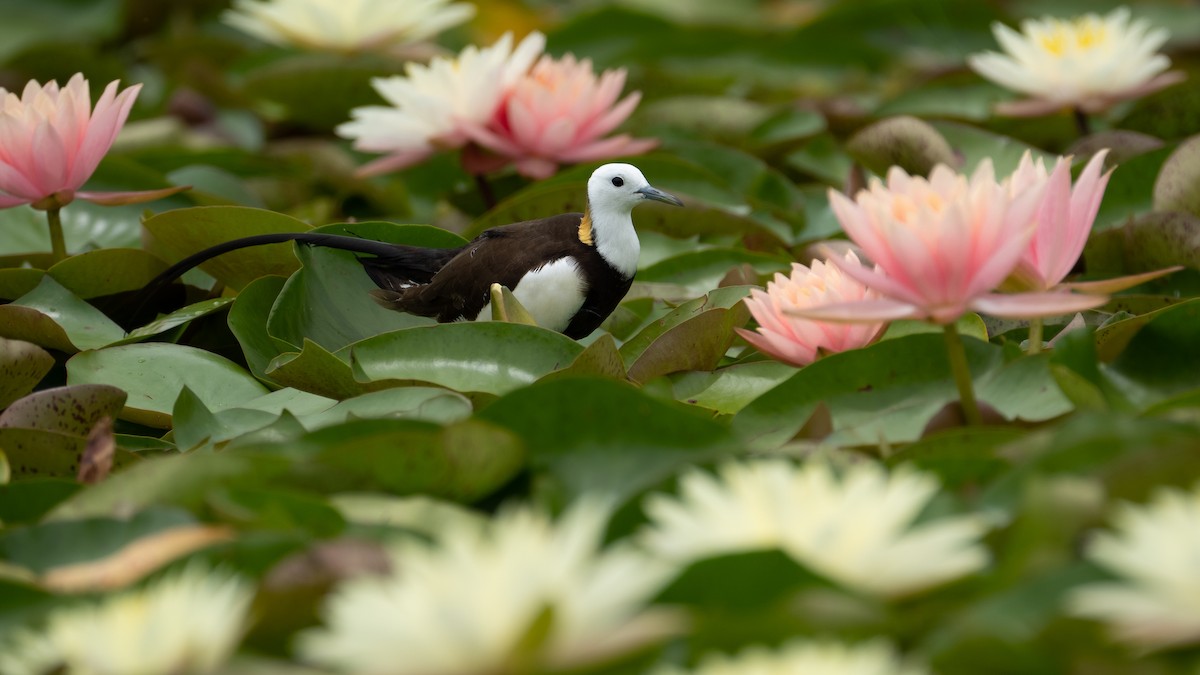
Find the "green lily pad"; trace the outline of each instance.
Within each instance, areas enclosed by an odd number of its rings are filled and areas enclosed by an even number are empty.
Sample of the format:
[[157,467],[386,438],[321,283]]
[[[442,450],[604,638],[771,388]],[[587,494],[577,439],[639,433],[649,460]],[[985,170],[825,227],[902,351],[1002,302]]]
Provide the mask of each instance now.
[[[171,210],[154,216],[144,221],[144,226],[155,238],[155,250],[162,250],[173,260],[178,260],[212,246],[246,236],[275,233],[304,232],[310,229],[308,225],[294,218],[270,211],[237,206],[207,206]],[[202,269],[230,288],[240,290],[257,278],[268,275],[287,276],[299,267],[289,242],[247,248],[229,252],[201,265]]]
[[49,353],[32,343],[23,341],[0,338],[0,410],[6,408],[15,401],[32,391],[54,365],[54,359]]
[[213,298],[191,304],[160,317],[143,326],[129,332],[126,338],[114,344],[127,344],[137,342],[187,324],[194,320],[220,311],[235,301],[233,298]]
[[11,267],[13,268],[0,268],[0,299],[7,300],[14,300],[34,290],[46,274],[45,270],[34,268]]
[[412,420],[374,419],[350,421],[327,427],[307,435],[289,448],[287,452],[312,458],[313,480],[323,486],[335,486],[339,490],[384,490],[397,494],[422,494],[468,502],[484,497],[513,477],[525,464],[526,452],[519,439],[501,427],[475,420],[468,420],[444,426]]
[[126,393],[119,388],[101,384],[84,384],[42,390],[27,396],[12,404],[0,414],[0,428],[9,427],[37,428],[86,438],[95,424],[103,417],[115,417],[124,405]]
[[68,353],[106,346],[125,337],[125,332],[101,312],[66,289],[51,277],[46,275],[33,291],[7,305],[0,305],[0,337],[22,340]]
[[539,383],[508,393],[476,414],[476,418],[510,429],[525,441],[534,467],[549,472],[567,497],[593,491],[623,500],[673,475],[682,466],[713,459],[734,450],[737,446],[727,427],[676,403],[653,398],[629,385],[609,379],[573,377]]
[[[375,303],[368,292],[376,288],[352,253],[318,247],[301,246],[296,250],[305,267],[289,279],[276,300],[267,325],[268,332],[276,338],[300,346],[306,338],[331,351],[337,351],[362,339],[399,329],[433,324],[432,319],[389,310]],[[456,235],[430,226],[383,223],[363,223],[351,225],[333,225],[319,228],[320,233],[345,234],[380,241],[418,246],[452,247],[466,242]]]
[[1153,196],[1154,211],[1186,213],[1200,219],[1200,197],[1195,186],[1200,183],[1200,136],[1194,136],[1178,146],[1163,164],[1154,185]]
[[167,264],[158,257],[140,249],[118,248],[108,248],[89,251],[69,257],[50,268],[47,273],[65,288],[81,298],[86,299],[141,289],[152,279],[167,268]]
[[251,282],[238,294],[230,311],[227,321],[230,329],[240,344],[250,370],[258,379],[271,382],[265,373],[272,361],[282,353],[298,349],[300,345],[292,345],[271,336],[267,329],[267,323],[270,312],[286,281],[282,276],[264,276]]
[[758,397],[796,373],[796,367],[773,361],[762,361],[732,365],[713,372],[683,372],[674,380],[673,391],[676,398],[681,401],[713,410],[723,414],[734,414]]
[[337,354],[331,353],[315,342],[305,338],[300,353],[284,353],[274,358],[265,370],[265,376],[273,382],[337,400],[350,398],[392,386],[385,382],[373,383],[356,381],[349,359],[350,349],[339,350]]
[[[798,433],[821,403],[831,414],[834,431],[825,441],[838,444],[863,445],[917,441],[929,419],[959,396],[950,374],[944,342],[940,335],[919,334],[877,343],[865,348],[831,355],[804,368],[742,409],[733,420],[733,428],[756,449],[777,448]],[[997,408],[1004,416],[1034,421],[1050,419],[1069,411],[1072,406],[1053,381],[1045,355],[1002,364],[1001,348],[969,338],[964,341],[978,399]]]
[[550,372],[570,365],[583,350],[582,346],[561,334],[534,326],[496,322],[474,322],[445,324],[395,331],[362,341],[352,347],[351,356],[356,379],[363,382],[390,380],[405,383],[438,385],[460,392],[478,392],[500,395],[531,383]]
[[191,347],[165,343],[148,343],[121,346],[78,354],[67,362],[68,384],[112,384],[126,391],[129,396],[120,418],[159,428],[168,428],[171,423],[171,413],[176,399],[186,385],[207,405],[215,410],[231,407],[267,393],[267,389],[234,363],[213,353]]

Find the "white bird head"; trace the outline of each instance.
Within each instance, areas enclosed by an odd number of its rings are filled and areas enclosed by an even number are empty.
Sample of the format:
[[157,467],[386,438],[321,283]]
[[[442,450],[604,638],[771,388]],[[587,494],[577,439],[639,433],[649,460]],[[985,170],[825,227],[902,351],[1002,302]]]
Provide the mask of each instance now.
[[638,168],[632,165],[623,163],[610,163],[601,166],[594,171],[588,182],[588,200],[592,215],[629,213],[636,205],[647,200],[660,201],[682,207],[682,202],[677,198],[651,186]]

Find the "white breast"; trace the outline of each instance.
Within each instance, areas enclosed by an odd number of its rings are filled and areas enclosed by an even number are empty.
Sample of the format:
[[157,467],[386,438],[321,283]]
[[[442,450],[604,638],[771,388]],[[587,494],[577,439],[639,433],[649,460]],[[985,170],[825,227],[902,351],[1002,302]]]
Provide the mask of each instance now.
[[[575,258],[564,257],[526,274],[512,291],[517,300],[528,310],[539,326],[559,332],[564,330],[583,304],[585,296],[585,283]],[[491,320],[491,306],[489,302],[481,311],[476,320]]]

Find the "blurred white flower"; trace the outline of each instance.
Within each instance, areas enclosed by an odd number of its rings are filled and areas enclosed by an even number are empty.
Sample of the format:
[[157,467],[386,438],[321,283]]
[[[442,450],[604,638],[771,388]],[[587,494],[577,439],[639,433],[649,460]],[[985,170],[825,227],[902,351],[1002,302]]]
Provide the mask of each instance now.
[[716,655],[705,658],[698,667],[689,671],[676,669],[660,669],[655,675],[748,675],[923,675],[928,672],[924,667],[903,663],[893,649],[884,641],[877,640],[854,645],[828,641],[797,641],[787,644],[777,651],[756,647],[749,648],[734,656]]
[[350,52],[386,48],[421,41],[473,17],[476,10],[472,4],[438,0],[236,0],[233,7],[222,15],[223,20],[230,25],[267,42],[310,49]]
[[626,547],[600,551],[609,510],[595,502],[583,501],[554,523],[541,513],[526,509],[504,511],[484,530],[472,527],[447,531],[435,545],[412,544],[395,552],[395,576],[353,579],[335,590],[324,608],[325,627],[301,634],[297,647],[303,659],[326,667],[365,675],[417,673],[427,675],[535,670],[600,661],[639,647],[676,631],[675,613],[642,609],[672,574],[668,565]]
[[1021,22],[1021,33],[999,23],[993,25],[993,32],[1005,53],[987,52],[968,56],[968,65],[982,76],[1007,88],[1031,96],[1028,100],[1004,103],[997,107],[998,112],[1013,115],[1041,115],[1068,108],[1077,108],[1087,113],[1101,112],[1117,102],[1142,96],[1183,80],[1183,72],[1165,72],[1170,65],[1169,58],[1156,52],[1170,37],[1165,29],[1152,29],[1146,20],[1131,21],[1128,8],[1121,7],[1104,16],[1089,14],[1068,21],[1049,17]]
[[1068,610],[1073,614],[1106,622],[1116,640],[1147,649],[1165,648],[1200,642],[1200,484],[1189,492],[1179,489],[1161,489],[1145,505],[1121,504],[1112,519],[1114,532],[1099,534],[1088,547],[1087,558],[1118,576],[1118,581],[1088,584],[1077,589],[1068,596]]
[[0,647],[0,672],[9,675],[43,675],[50,672],[95,675],[165,675],[212,672],[226,661],[240,641],[246,626],[247,612],[255,588],[236,576],[194,564],[141,588],[105,598],[97,603],[58,610],[49,616],[43,629],[18,633]]
[[851,589],[886,597],[902,596],[972,573],[988,564],[988,553],[978,541],[988,527],[984,519],[976,516],[945,517],[918,523],[914,521],[939,488],[935,478],[901,467],[890,474],[876,464],[866,462],[849,467],[839,475],[825,462],[813,461],[797,466],[785,459],[725,464],[715,475],[696,470],[681,477],[678,496],[652,495],[644,505],[651,522],[640,538],[647,548],[670,560],[683,564],[710,557],[746,551],[779,548],[810,569]]
[[512,35],[507,33],[493,45],[487,48],[467,47],[454,59],[436,57],[427,64],[409,63],[403,76],[373,79],[373,86],[391,106],[366,106],[351,110],[352,120],[337,127],[339,136],[353,140],[355,149],[388,155],[360,168],[360,175],[373,175],[398,170],[420,162],[438,150],[461,148],[488,124],[517,80],[525,75],[544,49],[545,37],[533,31],[514,48]]

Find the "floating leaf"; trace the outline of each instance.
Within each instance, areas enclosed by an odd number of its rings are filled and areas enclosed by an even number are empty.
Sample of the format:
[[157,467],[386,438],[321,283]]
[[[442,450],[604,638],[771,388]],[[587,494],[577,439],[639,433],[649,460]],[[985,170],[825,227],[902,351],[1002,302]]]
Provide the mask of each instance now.
[[625,499],[675,473],[682,466],[715,458],[736,447],[727,427],[680,405],[650,397],[627,384],[608,379],[574,377],[539,383],[509,393],[476,414],[476,418],[510,429],[525,441],[534,467],[549,472],[569,497],[591,490]]
[[165,343],[148,343],[122,346],[78,354],[67,362],[68,382],[74,384],[112,384],[126,391],[129,396],[119,417],[149,426],[164,428],[170,427],[172,408],[181,390],[186,386],[192,389],[201,400],[214,409],[230,407],[268,393],[265,388],[237,365],[218,355],[196,348]]
[[343,490],[384,490],[398,494],[424,494],[467,502],[486,496],[515,475],[525,464],[526,452],[520,441],[504,428],[476,420],[468,420],[444,426],[412,420],[376,419],[351,421],[314,431],[293,445],[290,451],[310,456],[314,462],[311,468],[317,474],[311,480]]
[[47,273],[68,290],[80,298],[87,299],[141,289],[152,279],[167,268],[167,264],[159,258],[141,249],[119,248],[108,248],[89,251],[66,258],[49,269]]
[[395,381],[399,383],[434,384],[461,392],[479,392],[500,395],[528,384],[553,371],[570,365],[583,350],[582,346],[561,334],[533,326],[496,322],[473,322],[444,324],[397,331],[370,338],[354,345],[350,354],[357,379],[364,382]]
[[0,410],[6,408],[18,399],[31,392],[53,366],[55,361],[51,355],[33,343],[23,341],[0,338]]
[[68,353],[105,346],[125,337],[125,332],[102,313],[64,288],[50,276],[45,276],[34,290],[8,305],[0,305],[0,336],[29,342]]
[[97,422],[106,417],[115,417],[126,401],[126,392],[116,387],[102,384],[82,384],[42,390],[29,395],[13,404],[0,414],[0,428],[7,427],[33,428],[86,438]]
[[[174,261],[215,245],[247,236],[274,233],[303,232],[310,229],[307,224],[288,216],[270,211],[237,206],[208,206],[166,211],[145,220],[144,227],[155,237],[155,245],[169,254]],[[229,252],[201,265],[201,269],[232,289],[242,289],[256,278],[269,275],[287,276],[299,267],[289,242],[247,248]]]
[[911,175],[927,176],[936,164],[956,167],[960,161],[944,136],[930,124],[911,116],[901,115],[876,122],[855,134],[846,144],[846,150],[867,169],[880,176],[885,176],[891,166],[898,166]]
[[1200,136],[1194,136],[1178,146],[1163,164],[1154,185],[1153,196],[1154,211],[1186,213],[1200,219],[1200,195],[1195,188],[1200,182]]

